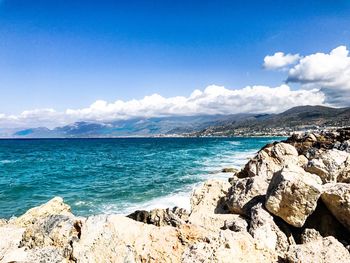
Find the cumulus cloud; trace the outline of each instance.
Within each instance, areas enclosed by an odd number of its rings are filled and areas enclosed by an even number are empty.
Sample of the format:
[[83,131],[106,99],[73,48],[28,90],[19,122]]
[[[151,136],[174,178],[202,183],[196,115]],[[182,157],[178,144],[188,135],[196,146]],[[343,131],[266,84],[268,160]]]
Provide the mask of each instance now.
[[301,83],[303,89],[318,89],[325,94],[326,98],[325,102],[331,105],[338,106],[350,106],[350,62],[349,51],[346,46],[339,46],[331,51],[329,54],[323,53],[317,53],[306,56],[300,60],[297,64],[288,71],[288,75],[287,82]]
[[274,69],[285,69],[286,67],[295,63],[301,58],[299,54],[285,54],[282,52],[277,52],[273,55],[269,55],[265,56],[264,61],[264,65],[263,63],[264,68],[271,70]]
[[228,89],[222,86],[211,85],[203,90],[195,90],[188,97],[180,96],[166,98],[156,94],[151,95],[139,100],[136,99],[127,101],[118,100],[111,103],[101,100],[96,101],[88,107],[80,109],[68,109],[63,112],[59,112],[52,109],[46,109],[26,111],[18,115],[0,115],[0,127],[7,127],[44,126],[53,127],[70,123],[77,121],[100,121],[107,122],[117,120],[134,118],[139,117],[152,117],[184,115],[188,116],[195,115],[218,114],[251,113],[273,113],[282,111],[295,106],[304,105],[313,105],[322,104],[325,98],[323,93],[316,89],[302,90],[293,90],[286,84],[273,88],[266,86],[249,86],[242,89]]

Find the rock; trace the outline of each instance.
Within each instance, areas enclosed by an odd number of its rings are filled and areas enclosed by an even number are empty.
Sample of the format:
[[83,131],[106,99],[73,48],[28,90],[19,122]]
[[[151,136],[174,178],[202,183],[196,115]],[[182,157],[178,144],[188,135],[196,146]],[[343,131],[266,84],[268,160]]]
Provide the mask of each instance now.
[[311,241],[304,244],[294,245],[290,247],[287,256],[287,262],[294,263],[301,263],[299,262],[308,263],[343,262],[350,262],[350,254],[348,250],[339,242],[333,237],[328,237],[324,238],[320,238]]
[[30,209],[23,215],[17,218],[16,218],[9,220],[9,223],[12,224],[20,226],[25,227],[32,224],[36,221],[40,219],[42,219],[51,215],[63,215],[72,216],[70,207],[68,205],[64,203],[62,198],[60,197],[55,197],[46,203],[40,206]]
[[272,146],[268,146],[259,151],[257,155],[247,163],[242,171],[237,174],[237,177],[242,178],[258,176],[264,177],[268,180],[272,179],[273,174],[281,169],[288,164],[293,164],[303,166],[307,160],[305,156],[299,156],[296,148],[289,144],[285,143],[278,143]]
[[304,244],[314,241],[318,240],[319,239],[323,237],[321,235],[317,230],[313,229],[305,228],[301,236],[301,243]]
[[169,226],[159,227],[138,222],[123,216],[112,215],[110,216],[95,216],[89,217],[82,227],[80,240],[73,242],[73,258],[78,262],[180,262],[185,247],[204,239],[206,234],[204,229],[198,228],[194,226],[186,225],[179,228],[174,228]]
[[143,223],[152,224],[156,226],[163,226],[168,225],[176,227],[187,222],[189,215],[188,213],[185,209],[181,208],[175,207],[171,209],[170,208],[164,209],[154,209],[149,212],[144,210],[138,210],[127,216],[128,217],[136,221],[143,222]]
[[6,219],[0,219],[0,227],[7,225],[8,223]]
[[343,244],[347,243],[350,244],[350,233],[333,215],[325,205],[321,198],[318,201],[316,209],[307,219],[304,225],[305,229],[310,229],[317,230],[322,237],[333,236]]
[[337,178],[337,182],[346,183],[350,183],[350,155],[349,155],[344,163],[343,167],[339,172],[339,174]]
[[350,184],[342,183],[336,183],[334,184],[330,183],[325,185],[324,186],[324,190],[321,197],[323,202],[331,212],[339,221],[341,223],[350,231]]
[[339,150],[348,152],[349,154],[350,152],[350,140],[345,140],[347,141],[342,142],[339,148]]
[[206,240],[197,242],[186,248],[180,262],[186,263],[201,262],[239,263],[252,263],[250,262],[269,263],[278,262],[278,256],[274,251],[267,248],[259,247],[251,236],[246,232],[237,232],[237,233],[227,230],[223,231],[220,231],[219,235],[213,237],[209,236]]
[[26,229],[14,226],[2,226],[0,229],[0,262],[22,261],[26,260],[26,254],[24,251],[24,249],[20,249],[19,246],[22,239],[22,236],[25,230]]
[[340,172],[343,168],[346,160],[349,156],[349,153],[348,153],[334,149],[322,152],[317,158],[310,160],[305,168],[306,171],[316,174],[322,179],[323,183],[332,182],[336,182],[338,176]]
[[246,224],[245,219],[237,215],[230,214],[228,210],[227,210],[225,198],[227,194],[228,189],[231,185],[227,181],[217,180],[209,180],[195,190],[192,195],[191,200],[191,204],[192,210],[188,220],[190,223],[215,231],[224,228],[235,227],[232,225],[242,225]]
[[28,225],[23,235],[20,247],[26,247],[31,249],[36,248],[54,247],[56,249],[56,253],[63,258],[69,259],[72,253],[72,249],[71,245],[74,240],[78,240],[80,236],[81,232],[82,220],[74,217],[70,217],[63,215],[52,215],[43,219],[39,219],[32,225]]
[[223,173],[237,173],[238,171],[238,169],[234,168],[224,168],[220,171]]
[[321,181],[319,177],[315,175],[306,172],[301,168],[295,165],[290,165],[280,170],[282,171],[276,173],[272,179],[267,192],[266,201],[265,205],[268,211],[275,215],[280,217],[289,224],[296,227],[302,227],[307,218],[316,209],[317,201],[322,193]]
[[232,185],[229,190],[227,197],[227,205],[229,209],[232,213],[237,213],[243,215],[250,216],[250,208],[256,204],[264,200],[265,196],[268,186],[268,181],[263,177],[258,176],[254,177],[251,177],[233,180],[231,181]]
[[287,251],[290,244],[295,244],[294,240],[290,232],[289,234],[289,239],[286,235],[277,225],[274,220],[272,216],[264,209],[262,204],[260,203],[251,208],[251,218],[248,231],[252,236],[257,243],[262,247],[266,247],[277,252],[281,257],[284,257]]
[[228,229],[235,232],[247,232],[248,228],[248,222],[242,217],[234,215],[231,215],[231,221],[229,217],[226,221],[225,219],[224,226],[220,229],[224,230]]

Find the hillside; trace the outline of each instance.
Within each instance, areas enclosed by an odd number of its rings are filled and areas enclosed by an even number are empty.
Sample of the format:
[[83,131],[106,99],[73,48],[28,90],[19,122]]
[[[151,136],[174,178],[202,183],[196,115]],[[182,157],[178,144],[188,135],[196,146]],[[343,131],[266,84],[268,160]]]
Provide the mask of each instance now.
[[292,108],[279,114],[243,114],[219,115],[180,116],[149,118],[137,118],[126,120],[120,120],[112,122],[89,122],[85,121],[73,123],[65,126],[49,129],[44,127],[13,130],[12,129],[0,131],[0,137],[11,138],[73,138],[86,137],[97,138],[102,137],[147,136],[199,136],[230,136],[253,135],[283,135],[295,130],[312,129],[318,129],[319,127],[350,126],[350,108],[333,108],[321,106],[302,106]]
[[320,127],[335,127],[350,126],[350,108],[334,108],[322,106],[301,106],[299,107],[295,107],[279,114],[263,115],[256,115],[242,120],[222,123],[214,125],[202,130],[203,131],[193,133],[192,136],[214,136],[219,135],[223,136],[225,135],[229,136],[236,135],[249,135],[258,133],[261,134],[279,134],[296,130],[311,129],[316,129]]

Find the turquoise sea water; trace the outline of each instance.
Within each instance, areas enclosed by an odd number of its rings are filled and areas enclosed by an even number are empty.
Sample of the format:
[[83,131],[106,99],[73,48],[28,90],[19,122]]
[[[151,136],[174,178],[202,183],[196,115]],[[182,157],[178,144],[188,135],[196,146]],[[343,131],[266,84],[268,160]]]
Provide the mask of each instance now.
[[62,196],[72,208],[75,214],[84,216],[101,213],[120,213],[125,214],[138,209],[150,209],[156,207],[162,207],[179,206],[189,208],[189,197],[192,190],[197,184],[210,178],[225,177],[230,176],[219,172],[224,167],[240,167],[245,164],[250,157],[265,144],[283,138],[131,138],[119,139],[52,139],[18,140],[0,140],[0,218],[7,218],[20,215],[28,209],[45,202],[55,196]]

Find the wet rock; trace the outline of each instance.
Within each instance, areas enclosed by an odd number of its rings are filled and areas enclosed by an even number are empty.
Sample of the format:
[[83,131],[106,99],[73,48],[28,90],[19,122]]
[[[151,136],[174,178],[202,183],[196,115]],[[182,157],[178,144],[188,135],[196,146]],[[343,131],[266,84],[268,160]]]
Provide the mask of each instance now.
[[220,171],[223,173],[237,173],[239,170],[235,168],[224,168]]
[[319,177],[315,175],[306,172],[301,168],[295,165],[290,165],[280,170],[282,171],[276,173],[272,179],[267,192],[266,201],[265,205],[268,211],[281,218],[290,225],[297,227],[302,227],[307,218],[316,208],[317,202],[322,192],[321,181]]
[[142,210],[138,210],[127,216],[128,217],[136,221],[137,221],[158,226],[163,226],[168,225],[176,227],[181,226],[179,225],[184,224],[187,222],[189,214],[186,210],[182,208],[175,207],[171,209],[170,208],[164,209],[154,209],[148,212],[149,211]]
[[250,216],[250,208],[256,204],[260,202],[264,201],[266,192],[269,184],[265,177],[255,176],[257,177],[251,177],[233,180],[231,181],[232,185],[229,190],[227,197],[227,205],[229,209],[232,213],[235,213],[243,215]]
[[322,200],[327,207],[331,212],[338,220],[341,223],[350,231],[350,184],[342,183],[337,183],[333,184],[332,183],[324,185],[324,190],[322,194]]

